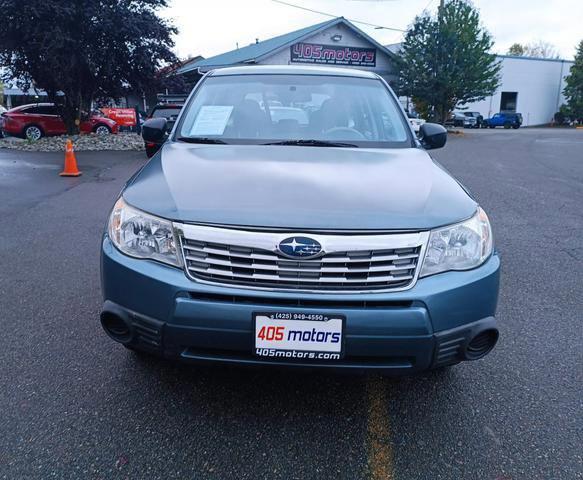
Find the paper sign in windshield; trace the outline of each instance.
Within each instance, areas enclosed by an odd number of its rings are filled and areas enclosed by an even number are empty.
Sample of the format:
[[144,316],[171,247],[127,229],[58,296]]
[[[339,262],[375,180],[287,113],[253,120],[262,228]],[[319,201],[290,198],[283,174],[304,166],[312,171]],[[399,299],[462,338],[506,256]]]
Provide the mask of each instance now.
[[193,136],[210,136],[221,135],[223,134],[234,106],[205,105],[207,106],[202,106],[195,120],[190,133]]

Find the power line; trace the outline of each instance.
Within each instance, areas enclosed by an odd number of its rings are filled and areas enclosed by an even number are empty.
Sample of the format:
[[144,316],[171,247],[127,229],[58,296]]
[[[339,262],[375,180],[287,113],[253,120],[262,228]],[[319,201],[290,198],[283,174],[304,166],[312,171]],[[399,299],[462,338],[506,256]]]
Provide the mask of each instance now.
[[[291,7],[318,14],[323,15],[329,17],[336,18],[339,16],[328,13],[316,10],[286,2],[282,0],[272,0],[273,2],[285,5]],[[353,19],[349,18],[345,18],[352,22],[372,27],[376,29],[381,29],[402,32],[406,32],[406,30],[390,27],[383,26],[366,22]]]

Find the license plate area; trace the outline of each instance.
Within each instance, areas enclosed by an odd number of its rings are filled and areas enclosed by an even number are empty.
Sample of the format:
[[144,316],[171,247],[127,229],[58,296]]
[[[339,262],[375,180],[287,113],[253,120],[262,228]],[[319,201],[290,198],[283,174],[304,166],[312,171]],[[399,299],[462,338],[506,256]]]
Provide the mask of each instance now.
[[254,355],[265,358],[305,361],[333,361],[343,358],[344,352],[344,339],[345,317],[341,315],[297,312],[254,312],[253,316],[254,332]]

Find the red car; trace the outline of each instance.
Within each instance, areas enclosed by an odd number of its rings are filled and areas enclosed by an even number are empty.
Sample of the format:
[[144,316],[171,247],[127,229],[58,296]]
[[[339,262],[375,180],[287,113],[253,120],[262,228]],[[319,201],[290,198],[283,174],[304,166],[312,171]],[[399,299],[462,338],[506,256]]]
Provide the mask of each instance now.
[[[44,136],[58,135],[62,135],[66,133],[66,129],[65,124],[59,114],[55,105],[50,103],[40,103],[16,107],[2,114],[3,123],[2,127],[5,133],[15,136],[37,140]],[[102,135],[113,133],[118,133],[119,128],[116,122],[105,117],[92,114],[89,119],[81,122],[79,130],[83,133],[89,133],[93,132]]]

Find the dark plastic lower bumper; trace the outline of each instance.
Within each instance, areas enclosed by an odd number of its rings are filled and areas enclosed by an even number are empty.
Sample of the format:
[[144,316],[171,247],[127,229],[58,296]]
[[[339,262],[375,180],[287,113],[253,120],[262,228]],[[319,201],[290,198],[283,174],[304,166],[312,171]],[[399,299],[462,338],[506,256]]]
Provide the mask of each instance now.
[[[132,347],[171,359],[201,363],[241,365],[364,370],[378,370],[389,373],[408,373],[451,365],[467,360],[481,358],[493,348],[499,335],[495,318],[489,317],[449,330],[431,334],[407,336],[395,335],[346,335],[345,357],[334,361],[302,361],[270,359],[255,356],[253,352],[253,332],[251,328],[231,330],[201,328],[166,323],[126,309],[107,300],[102,311],[120,316],[128,327],[128,335],[121,340],[112,335],[113,339]],[[492,343],[483,348],[482,353],[469,355],[468,351],[471,341],[488,331],[489,337],[484,341]]]

